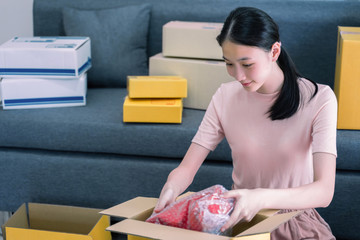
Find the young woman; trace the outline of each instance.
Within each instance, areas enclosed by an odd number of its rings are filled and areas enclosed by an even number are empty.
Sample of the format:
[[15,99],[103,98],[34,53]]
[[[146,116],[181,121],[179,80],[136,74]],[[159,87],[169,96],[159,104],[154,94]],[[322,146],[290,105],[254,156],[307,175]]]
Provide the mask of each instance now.
[[196,173],[210,151],[214,150],[219,142],[226,137],[232,151],[233,165],[233,188],[223,197],[236,199],[235,207],[228,222],[222,227],[223,232],[240,221],[250,221],[258,211],[264,208],[282,209],[281,212],[303,209],[303,213],[284,224],[272,233],[272,239],[335,239],[328,225],[313,208],[326,207],[331,203],[334,191],[336,160],[336,137],[337,103],[335,95],[328,86],[317,84],[300,76],[290,58],[282,48],[277,25],[269,15],[256,8],[241,7],[232,11],[226,20],[222,30],[217,39],[222,49],[228,72],[236,81],[222,84],[214,95],[201,124],[181,164],[169,174],[168,179],[162,190],[155,212],[159,212],[168,205],[191,184]]

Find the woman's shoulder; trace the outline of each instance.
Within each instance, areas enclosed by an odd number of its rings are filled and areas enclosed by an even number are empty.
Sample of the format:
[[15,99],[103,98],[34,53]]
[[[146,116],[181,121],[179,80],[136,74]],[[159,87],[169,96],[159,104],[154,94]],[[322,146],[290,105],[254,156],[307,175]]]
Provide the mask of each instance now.
[[241,86],[241,85],[238,81],[234,80],[232,81],[226,82],[221,84],[220,87],[221,88],[226,89],[230,89],[230,90],[239,86]]
[[229,82],[223,83],[221,84],[213,95],[212,97],[212,101],[214,104],[223,106],[223,104],[227,104],[230,101],[241,96],[242,87],[240,83],[236,81],[231,81]]
[[308,100],[306,101],[313,100],[315,101],[313,102],[320,102],[321,105],[325,102],[332,101],[336,101],[336,97],[333,91],[330,86],[323,84],[315,83],[305,78],[301,78],[297,81],[299,81],[299,88],[303,99]]
[[236,93],[242,89],[242,88],[241,84],[237,81],[229,81],[231,82],[222,83],[217,90],[215,94],[216,95],[230,95]]

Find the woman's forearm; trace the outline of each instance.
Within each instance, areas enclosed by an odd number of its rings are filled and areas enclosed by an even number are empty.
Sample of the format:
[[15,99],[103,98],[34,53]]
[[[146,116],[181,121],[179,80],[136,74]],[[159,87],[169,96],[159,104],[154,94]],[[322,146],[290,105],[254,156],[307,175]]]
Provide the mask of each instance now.
[[334,155],[323,153],[316,153],[313,155],[314,167],[314,182],[298,187],[283,189],[264,189],[260,188],[254,189],[238,189],[230,191],[224,194],[224,197],[230,198],[235,198],[236,202],[234,209],[227,223],[222,227],[222,231],[231,227],[238,222],[242,220],[250,221],[258,211],[265,208],[272,209],[304,209],[321,207],[325,207],[329,205],[333,197],[335,180],[336,158]]
[[197,144],[192,143],[189,148],[187,152],[179,166],[172,171],[169,175],[167,181],[162,189],[158,202],[154,210],[155,212],[159,212],[174,201],[175,201],[176,197],[186,190],[187,187],[191,184],[196,173],[207,156],[210,151],[207,149]]
[[207,149],[195,143],[192,143],[189,148],[187,152],[179,166],[172,171],[169,175],[166,183],[167,187],[171,187],[177,195],[178,195],[185,191],[192,182],[198,170],[210,151]]
[[295,188],[283,189],[257,189],[262,192],[258,195],[264,200],[263,202],[263,208],[280,209],[302,209],[322,207],[327,207],[330,203],[332,199],[333,192],[325,191],[319,182],[315,182],[310,184]]
[[336,159],[334,155],[323,153],[314,153],[314,182],[298,187],[286,189],[259,189],[264,200],[264,208],[289,209],[301,209],[323,207],[327,207],[331,202],[334,192],[336,161]]

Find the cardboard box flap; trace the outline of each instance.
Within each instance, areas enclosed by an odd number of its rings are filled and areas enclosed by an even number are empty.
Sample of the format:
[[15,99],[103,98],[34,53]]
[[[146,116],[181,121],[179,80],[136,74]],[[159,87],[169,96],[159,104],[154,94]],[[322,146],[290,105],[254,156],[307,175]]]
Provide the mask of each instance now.
[[197,240],[202,239],[211,240],[230,239],[227,237],[205,233],[204,232],[190,231],[185,229],[173,227],[140,221],[132,219],[126,219],[107,228],[106,230],[120,233],[133,235],[137,236],[146,237],[153,239],[170,240]]
[[276,215],[279,211],[278,209],[262,209],[256,214],[263,216],[268,217]]
[[271,232],[283,223],[287,221],[301,213],[303,211],[292,211],[294,212],[290,212],[282,214],[278,214],[267,218],[252,227],[237,235],[238,236],[242,236],[251,235],[268,232],[269,233]]
[[98,209],[92,209],[76,207],[43,204],[29,203],[28,210],[29,208],[29,217],[30,227],[33,229],[39,229],[44,230],[66,232],[70,233],[83,234],[87,234],[91,231],[93,226],[98,222],[101,216]]
[[110,226],[110,217],[108,216],[102,215],[102,216],[99,214],[101,217],[99,221],[92,229],[89,234],[89,236],[91,236],[93,240],[99,239],[106,240],[110,240],[112,239],[111,234],[110,232],[104,230]]
[[26,204],[22,204],[22,205],[7,222],[1,227],[2,231],[3,238],[6,240],[6,232],[8,228],[19,228],[28,229],[29,227],[28,219],[27,214]]
[[152,212],[158,200],[157,198],[141,197],[137,197],[135,198],[120,204],[108,209],[102,211],[99,213],[106,215],[114,217],[131,218],[136,218],[140,215],[147,214],[149,214],[149,212]]
[[15,213],[4,225],[4,227],[11,227],[20,228],[24,228],[28,229],[29,227],[28,219],[27,214],[26,204],[22,204],[21,206]]

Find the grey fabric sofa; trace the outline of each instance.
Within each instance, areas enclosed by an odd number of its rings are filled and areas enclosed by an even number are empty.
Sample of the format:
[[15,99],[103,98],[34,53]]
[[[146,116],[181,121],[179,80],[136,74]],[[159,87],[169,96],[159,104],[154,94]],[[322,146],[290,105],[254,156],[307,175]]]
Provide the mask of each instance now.
[[[204,115],[203,110],[184,109],[182,124],[131,124],[122,122],[122,104],[127,93],[124,83],[124,77],[119,75],[119,82],[106,83],[100,78],[110,64],[105,61],[96,62],[94,49],[92,74],[89,73],[89,86],[86,107],[0,111],[0,211],[14,211],[24,202],[37,202],[103,208],[109,207],[139,195],[157,197],[170,171],[177,166],[185,153]],[[34,35],[39,36],[51,36],[66,35],[68,31],[75,33],[79,30],[74,22],[80,15],[76,12],[64,19],[66,7],[78,10],[90,10],[84,15],[97,16],[94,10],[113,9],[147,3],[148,21],[146,25],[145,43],[139,48],[144,50],[148,58],[162,51],[162,25],[172,20],[216,22],[222,22],[230,11],[239,6],[255,6],[267,11],[279,24],[283,44],[297,65],[302,74],[316,81],[333,87],[337,38],[337,26],[360,26],[360,1],[313,1],[309,0],[295,1],[183,0],[111,0],[107,1],[95,0],[34,0]],[[329,223],[338,239],[359,239],[357,218],[360,214],[360,131],[352,130],[338,130],[337,140],[338,152],[335,196],[330,206],[325,209],[318,209],[321,214]],[[224,140],[204,163],[189,190],[197,191],[215,184],[221,184],[230,189],[232,168],[230,149]],[[135,68],[128,70],[128,74],[146,74],[147,69]],[[135,36],[140,36],[139,28],[126,30]],[[82,21],[92,26],[91,18]],[[109,52],[109,45],[103,45],[103,50]],[[125,35],[115,37],[124,42]],[[101,29],[101,27],[93,25],[93,29]],[[122,68],[115,63],[120,72]]]

